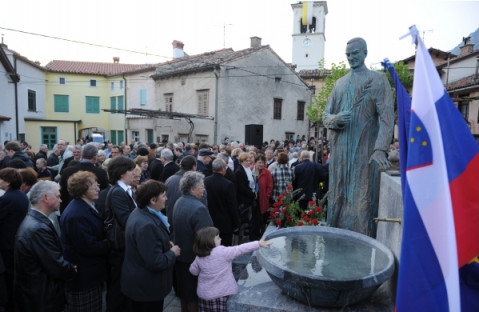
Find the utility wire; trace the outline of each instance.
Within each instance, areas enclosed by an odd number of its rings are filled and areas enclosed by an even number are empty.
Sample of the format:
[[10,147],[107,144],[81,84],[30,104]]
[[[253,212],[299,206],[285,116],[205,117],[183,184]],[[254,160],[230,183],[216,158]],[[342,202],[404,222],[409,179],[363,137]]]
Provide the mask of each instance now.
[[[15,29],[3,27],[0,26],[0,29],[16,32],[22,33],[24,34],[43,37],[53,39],[60,40],[73,43],[82,44],[97,47],[105,48],[109,49],[122,51],[132,53],[141,54],[143,55],[148,52],[143,52],[127,49],[114,47],[82,41],[77,40],[69,39],[53,36],[31,32]],[[172,57],[168,57],[156,54],[150,53],[147,54],[149,55],[159,57],[167,59],[172,59]]]

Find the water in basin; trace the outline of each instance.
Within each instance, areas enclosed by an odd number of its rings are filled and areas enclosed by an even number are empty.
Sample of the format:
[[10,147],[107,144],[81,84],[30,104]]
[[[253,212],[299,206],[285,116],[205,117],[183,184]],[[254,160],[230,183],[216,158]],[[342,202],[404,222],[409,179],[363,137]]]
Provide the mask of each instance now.
[[381,250],[369,244],[356,240],[348,240],[342,236],[338,236],[311,234],[304,234],[293,236],[281,236],[269,239],[273,244],[271,248],[262,250],[262,254],[282,270],[293,271],[299,275],[315,277],[322,277],[326,279],[343,280],[352,280],[361,279],[379,272],[385,269],[389,262],[387,255]]

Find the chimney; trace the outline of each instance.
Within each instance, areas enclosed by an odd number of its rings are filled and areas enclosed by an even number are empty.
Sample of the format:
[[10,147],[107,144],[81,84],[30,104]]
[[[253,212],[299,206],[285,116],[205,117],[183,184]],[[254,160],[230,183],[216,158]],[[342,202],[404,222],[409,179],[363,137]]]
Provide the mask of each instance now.
[[250,38],[251,42],[251,48],[257,48],[261,47],[261,38],[256,36]]
[[460,56],[468,54],[473,52],[473,48],[474,44],[470,43],[468,43],[464,45],[460,48]]
[[183,49],[184,45],[184,43],[180,41],[175,40],[172,42],[173,48],[173,58],[176,59],[185,57],[185,54]]
[[113,63],[117,64],[118,63],[119,63],[120,58],[118,57],[113,57]]
[[464,44],[460,49],[460,56],[462,56],[470,53],[473,52],[473,46],[475,45],[470,43],[471,37],[472,36],[467,36],[469,37],[463,37],[462,39]]

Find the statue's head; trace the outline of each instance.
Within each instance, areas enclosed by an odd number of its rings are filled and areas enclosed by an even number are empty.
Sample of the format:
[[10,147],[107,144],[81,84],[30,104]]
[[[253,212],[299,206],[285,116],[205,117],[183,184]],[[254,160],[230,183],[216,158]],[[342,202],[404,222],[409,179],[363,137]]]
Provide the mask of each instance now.
[[353,69],[359,68],[360,66],[364,64],[365,59],[367,55],[367,45],[365,40],[359,37],[351,39],[347,42],[346,53],[349,65]]

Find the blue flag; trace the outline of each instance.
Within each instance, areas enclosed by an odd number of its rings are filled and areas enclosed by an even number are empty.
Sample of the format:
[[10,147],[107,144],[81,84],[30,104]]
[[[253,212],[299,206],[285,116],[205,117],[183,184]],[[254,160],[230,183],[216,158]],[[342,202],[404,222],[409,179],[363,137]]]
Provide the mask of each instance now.
[[[409,127],[411,115],[411,100],[409,95],[407,91],[402,84],[395,70],[393,65],[386,59],[382,64],[389,72],[392,78],[393,82],[395,86],[395,90],[397,106],[398,120],[398,127],[399,149],[400,159],[404,160],[407,159],[408,147]],[[406,161],[400,161],[401,182],[402,190],[402,194],[404,194],[404,188],[406,184],[405,178],[406,178]]]

